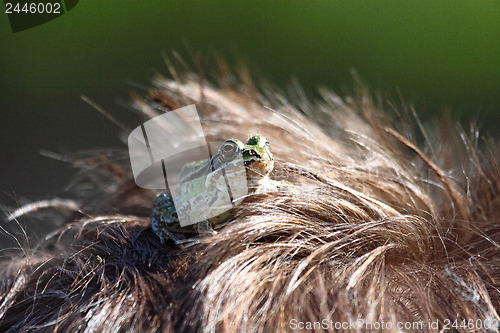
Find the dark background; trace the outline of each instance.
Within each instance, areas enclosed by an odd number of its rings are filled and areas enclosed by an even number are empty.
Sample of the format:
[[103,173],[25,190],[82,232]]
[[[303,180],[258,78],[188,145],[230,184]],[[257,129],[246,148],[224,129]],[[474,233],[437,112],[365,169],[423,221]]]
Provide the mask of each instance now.
[[85,0],[65,15],[47,23],[22,32],[12,33],[6,13],[0,13],[0,201],[1,207],[12,209],[27,201],[65,195],[64,190],[74,172],[67,164],[40,155],[39,151],[72,152],[87,148],[125,147],[119,139],[120,129],[79,98],[83,93],[133,128],[140,123],[130,110],[119,104],[129,102],[130,92],[146,93],[126,82],[147,86],[155,71],[167,73],[161,53],[170,54],[174,49],[188,59],[196,53],[220,55],[230,63],[248,62],[262,76],[274,83],[285,87],[295,76],[309,92],[321,85],[342,92],[345,87],[352,86],[351,69],[355,69],[360,77],[370,88],[388,93],[398,101],[400,93],[407,102],[414,104],[422,118],[433,117],[448,109],[454,117],[463,121],[476,120],[480,128],[495,136],[500,120],[500,2],[496,0],[439,1],[431,0],[409,1],[296,1],[153,1]]

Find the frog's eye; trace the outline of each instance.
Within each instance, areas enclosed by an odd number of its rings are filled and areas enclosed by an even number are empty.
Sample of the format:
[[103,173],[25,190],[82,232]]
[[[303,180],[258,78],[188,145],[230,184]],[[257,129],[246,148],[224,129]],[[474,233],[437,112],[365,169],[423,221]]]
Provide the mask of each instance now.
[[234,159],[239,152],[240,150],[238,146],[235,142],[231,141],[226,141],[221,147],[220,151],[221,153],[221,157],[223,161],[230,161]]

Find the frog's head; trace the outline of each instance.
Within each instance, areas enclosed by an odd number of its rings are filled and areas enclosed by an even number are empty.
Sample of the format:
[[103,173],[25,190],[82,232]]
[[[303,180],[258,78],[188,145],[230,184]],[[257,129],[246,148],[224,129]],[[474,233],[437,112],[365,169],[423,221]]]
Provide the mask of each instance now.
[[237,139],[229,139],[220,147],[220,154],[222,161],[231,161],[236,155],[240,153],[243,159],[245,166],[247,169],[247,174],[249,178],[255,178],[267,176],[272,171],[274,164],[273,155],[272,155],[269,141],[264,136],[258,135],[254,135],[248,139],[246,144]]

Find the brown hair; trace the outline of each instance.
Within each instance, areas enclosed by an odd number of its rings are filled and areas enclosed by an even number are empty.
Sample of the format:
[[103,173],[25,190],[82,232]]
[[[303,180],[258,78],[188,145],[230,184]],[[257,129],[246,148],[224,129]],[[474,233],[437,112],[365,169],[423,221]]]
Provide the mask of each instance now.
[[135,187],[128,171],[106,158],[96,157],[78,163],[97,166],[116,178],[119,188],[81,204],[79,209],[85,215],[65,225],[37,246],[36,250],[5,259],[1,267],[0,331],[116,332],[125,331],[283,332],[294,330],[390,331],[411,330],[434,331],[465,322],[468,327],[455,325],[456,331],[498,329],[500,294],[497,283],[500,279],[500,176],[497,164],[498,150],[491,142],[479,150],[475,137],[469,137],[445,120],[433,128],[413,132],[412,121],[404,120],[408,112],[393,116],[371,97],[365,89],[358,88],[355,97],[343,100],[331,92],[321,91],[322,99],[311,103],[297,87],[292,99],[269,89],[257,89],[248,81],[236,90],[225,80],[218,86],[201,83],[190,74],[173,80],[158,77],[154,82],[156,87],[146,100],[136,100],[135,106],[149,118],[171,109],[195,103],[202,117],[204,130],[209,141],[222,141],[230,137],[244,139],[259,132],[269,138],[276,161],[272,179],[285,179],[299,187],[298,193],[279,192],[253,195],[242,203],[233,217],[214,235],[206,235],[186,246],[163,243],[151,232],[149,214],[154,193]]

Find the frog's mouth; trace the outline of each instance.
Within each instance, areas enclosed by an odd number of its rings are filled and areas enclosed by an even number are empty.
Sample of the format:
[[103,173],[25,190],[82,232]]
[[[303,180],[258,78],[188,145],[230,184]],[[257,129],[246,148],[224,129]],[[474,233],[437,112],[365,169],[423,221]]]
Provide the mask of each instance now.
[[272,170],[274,166],[274,162],[273,160],[261,161],[250,160],[250,161],[245,162],[245,167],[246,165],[247,170],[256,175],[253,176],[265,176],[269,174]]

